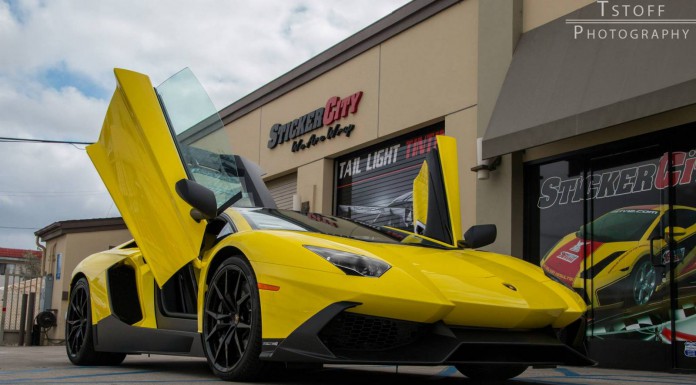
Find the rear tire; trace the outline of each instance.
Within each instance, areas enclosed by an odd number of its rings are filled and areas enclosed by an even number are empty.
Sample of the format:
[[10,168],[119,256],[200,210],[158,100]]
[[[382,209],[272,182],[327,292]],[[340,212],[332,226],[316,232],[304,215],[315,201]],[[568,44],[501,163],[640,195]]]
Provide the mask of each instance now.
[[509,365],[503,364],[499,365],[495,364],[457,364],[455,366],[460,373],[473,380],[480,381],[504,381],[522,374],[528,367],[527,365]]
[[101,365],[119,365],[125,358],[126,354],[120,353],[97,352],[94,348],[89,285],[85,278],[81,278],[72,286],[66,319],[66,328],[65,332],[66,340],[66,351],[69,359],[73,364],[82,366]]
[[258,380],[265,366],[259,357],[261,352],[261,320],[260,303],[256,280],[248,261],[236,255],[224,261],[217,269],[209,283],[205,298],[203,318],[203,343],[205,355],[212,371],[220,378],[226,381],[251,381]]

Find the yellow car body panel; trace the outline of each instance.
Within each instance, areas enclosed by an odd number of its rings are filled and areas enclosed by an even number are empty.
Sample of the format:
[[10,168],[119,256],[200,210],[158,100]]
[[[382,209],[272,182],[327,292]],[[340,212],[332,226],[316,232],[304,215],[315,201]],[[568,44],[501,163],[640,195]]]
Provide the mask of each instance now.
[[155,298],[155,282],[150,268],[139,249],[124,247],[133,241],[130,241],[110,250],[95,254],[80,262],[73,271],[72,282],[76,281],[78,275],[84,276],[87,280],[90,287],[90,294],[92,314],[92,323],[95,324],[113,314],[107,289],[108,285],[107,270],[112,267],[121,264],[128,265],[137,272],[137,290],[143,318],[133,325],[138,327],[157,328],[155,305],[153,298]]
[[76,280],[78,275],[84,276],[88,281],[90,289],[91,310],[92,316],[92,323],[95,324],[101,320],[112,314],[107,289],[106,269],[124,260],[128,255],[128,253],[117,253],[101,252],[93,255],[79,263],[72,272],[72,282]]
[[461,221],[459,182],[459,176],[458,165],[459,165],[456,141],[453,137],[441,136],[437,136],[437,145],[439,149],[440,159],[440,165],[442,169],[446,196],[447,210],[449,214],[449,218],[453,241],[452,246],[458,248],[458,241],[463,239],[463,233]]
[[[586,309],[584,302],[575,294],[547,278],[541,270],[515,258],[487,252],[439,250],[402,245],[366,244],[360,241],[340,239],[342,245],[333,237],[281,231],[242,231],[229,236],[215,247],[205,259],[198,294],[198,331],[202,332],[201,316],[206,289],[203,283],[211,273],[208,262],[223,249],[233,246],[249,259],[259,283],[280,287],[278,291],[261,290],[263,338],[284,338],[320,310],[339,300],[363,303],[351,311],[362,314],[427,323],[442,321],[449,325],[503,328],[538,328],[551,325],[559,329],[576,320]],[[138,249],[125,249],[118,253],[114,251],[97,254],[77,267],[75,271],[87,276],[92,288],[93,324],[110,315],[105,269],[119,263],[127,263],[138,271],[138,290],[143,310],[143,319],[133,326],[156,328],[153,278]],[[293,256],[294,265],[288,265],[282,252],[304,244],[349,250],[373,257],[387,253],[396,257],[384,260],[394,266],[379,279],[348,276],[309,251]],[[498,277],[503,269],[510,279],[504,281]],[[228,209],[227,213],[235,212],[239,223],[241,216],[233,209]],[[509,290],[504,283],[513,285],[518,291]]]
[[[415,246],[372,243],[327,235],[290,231],[255,230],[238,232],[227,237],[209,253],[214,256],[227,247],[234,247],[250,261],[259,283],[280,287],[278,291],[261,290],[263,338],[284,338],[324,307],[339,301],[350,301],[362,303],[350,311],[362,314],[425,323],[442,321],[449,325],[520,329],[552,326],[561,328],[576,320],[586,311],[586,306],[579,296],[545,276],[541,269],[516,258],[482,251],[434,249]],[[308,250],[297,246],[308,245],[342,250],[383,260],[393,267],[379,278],[370,278],[349,276]],[[237,218],[235,225],[239,225],[242,217],[235,209],[228,209],[226,213]],[[199,290],[199,313],[203,312],[204,290]],[[201,275],[206,277],[212,274],[206,262]],[[202,320],[199,316],[198,329],[202,331]],[[285,254],[294,250],[291,258]],[[514,291],[504,284],[515,286]],[[501,274],[509,279],[500,279]]]
[[133,236],[146,257],[158,284],[162,285],[180,268],[198,256],[206,223],[196,223],[189,214],[191,207],[178,196],[174,189],[175,183],[187,177],[153,87],[147,76],[127,70],[115,69],[117,88],[111,100],[98,142],[87,147],[88,153]]
[[[434,151],[425,161],[413,183],[413,215],[416,233],[429,237],[454,248],[458,247],[458,242],[463,239],[460,212],[458,164],[455,138],[440,135],[435,138],[438,149],[436,157]],[[428,229],[428,221],[434,221],[439,223],[430,223],[431,227],[442,228],[443,235],[439,230],[431,234]]]
[[413,182],[413,213],[414,231],[421,235],[427,225],[428,203],[428,190],[429,186],[428,175],[428,165],[426,160],[422,165],[419,172],[416,176]]
[[137,288],[140,299],[140,304],[143,318],[132,326],[152,328],[157,328],[155,301],[148,299],[155,298],[155,280],[149,265],[143,257],[142,253],[138,252],[130,255],[126,262],[130,266],[137,272],[136,279]]

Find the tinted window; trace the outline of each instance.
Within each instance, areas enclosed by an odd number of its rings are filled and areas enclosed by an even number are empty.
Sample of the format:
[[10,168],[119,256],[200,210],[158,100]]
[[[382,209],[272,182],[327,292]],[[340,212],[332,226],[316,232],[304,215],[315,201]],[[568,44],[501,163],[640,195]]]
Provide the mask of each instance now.
[[584,238],[590,238],[589,234],[592,234],[591,238],[596,241],[601,242],[615,242],[636,241],[640,240],[659,214],[658,210],[634,209],[627,208],[615,210],[599,218],[590,224],[584,227],[578,232],[578,236]]

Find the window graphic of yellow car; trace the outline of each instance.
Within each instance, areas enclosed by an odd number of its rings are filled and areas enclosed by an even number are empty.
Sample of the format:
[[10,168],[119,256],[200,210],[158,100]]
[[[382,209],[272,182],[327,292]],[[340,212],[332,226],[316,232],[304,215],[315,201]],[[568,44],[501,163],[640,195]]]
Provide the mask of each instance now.
[[[678,280],[689,279],[696,273],[696,225],[696,208],[674,205],[670,214],[669,205],[644,205],[620,208],[609,212],[561,239],[542,259],[541,265],[547,275],[575,290],[596,306],[603,306],[622,303],[626,306],[642,305],[650,301],[656,291],[664,286],[667,276],[664,265],[675,262],[675,276]],[[670,215],[674,222],[670,233]],[[666,239],[673,243],[668,248]]]

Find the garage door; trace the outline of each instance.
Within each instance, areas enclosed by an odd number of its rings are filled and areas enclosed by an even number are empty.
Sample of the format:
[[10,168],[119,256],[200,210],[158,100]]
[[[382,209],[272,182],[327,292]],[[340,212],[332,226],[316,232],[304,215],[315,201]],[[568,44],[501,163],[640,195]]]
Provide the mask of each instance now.
[[292,209],[292,198],[295,193],[296,195],[297,187],[297,173],[287,175],[266,182],[267,186],[279,209]]
[[376,226],[390,226],[409,230],[412,229],[412,184],[428,152],[435,148],[435,135],[444,134],[444,123],[442,122],[425,128],[353,153],[337,159],[335,163],[335,181],[336,202],[335,211],[336,215]]

